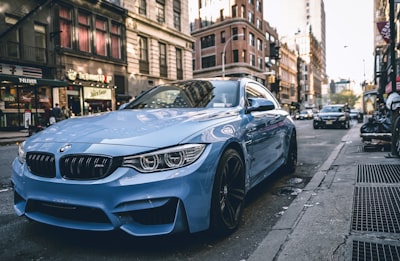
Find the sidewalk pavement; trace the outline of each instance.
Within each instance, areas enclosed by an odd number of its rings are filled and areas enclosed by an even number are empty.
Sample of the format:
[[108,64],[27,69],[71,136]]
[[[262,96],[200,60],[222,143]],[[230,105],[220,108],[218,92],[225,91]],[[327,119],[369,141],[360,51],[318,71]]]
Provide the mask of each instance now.
[[0,146],[2,145],[17,144],[24,141],[28,136],[29,135],[28,130],[22,130],[20,131],[0,131]]
[[365,150],[360,137],[360,123],[351,128],[304,189],[295,199],[270,232],[247,261],[270,260],[278,261],[345,260],[400,260],[400,158],[387,158],[390,152],[379,150]]

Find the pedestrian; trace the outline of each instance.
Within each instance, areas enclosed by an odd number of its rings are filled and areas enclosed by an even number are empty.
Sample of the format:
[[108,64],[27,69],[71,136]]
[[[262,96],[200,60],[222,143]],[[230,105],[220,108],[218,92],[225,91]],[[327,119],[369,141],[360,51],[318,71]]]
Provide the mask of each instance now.
[[68,119],[71,115],[70,111],[69,110],[69,109],[64,106],[62,106],[61,109],[61,120]]
[[42,107],[43,111],[44,109],[43,120],[43,126],[49,126],[50,124],[51,111],[49,107],[44,105]]
[[56,103],[54,108],[52,110],[52,117],[54,117],[55,121],[56,122],[61,120],[61,110],[58,103]]

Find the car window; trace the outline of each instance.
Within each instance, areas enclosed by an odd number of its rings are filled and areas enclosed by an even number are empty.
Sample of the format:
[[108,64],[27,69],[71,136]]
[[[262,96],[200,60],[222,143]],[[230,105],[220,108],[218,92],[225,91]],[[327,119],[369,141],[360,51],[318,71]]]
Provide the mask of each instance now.
[[275,108],[279,108],[280,106],[278,102],[272,94],[264,87],[258,84],[254,83],[250,82],[252,83],[247,83],[246,87],[245,85],[246,104],[249,106],[251,106],[251,104],[249,104],[249,98],[265,98],[273,102],[275,106]]
[[321,112],[343,112],[343,108],[338,106],[326,106],[328,107],[323,107],[321,110]]
[[150,90],[140,96],[127,106],[124,109],[148,109],[171,108],[224,108],[238,106],[239,86],[238,81],[186,81],[182,83],[178,82],[157,86]]

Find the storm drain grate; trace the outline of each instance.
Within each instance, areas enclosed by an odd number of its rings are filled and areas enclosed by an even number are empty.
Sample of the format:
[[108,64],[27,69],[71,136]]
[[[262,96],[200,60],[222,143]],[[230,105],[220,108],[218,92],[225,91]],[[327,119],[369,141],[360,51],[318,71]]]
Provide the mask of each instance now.
[[363,260],[364,261],[370,260],[387,261],[395,261],[400,260],[400,247],[398,246],[383,244],[367,242],[357,241],[353,241],[352,256],[352,260],[355,261]]
[[366,231],[394,233],[400,233],[400,188],[398,187],[355,187],[352,221],[352,229],[359,231]]
[[357,179],[357,183],[391,183],[396,184],[400,183],[400,164],[381,164],[383,165],[377,164],[358,164]]

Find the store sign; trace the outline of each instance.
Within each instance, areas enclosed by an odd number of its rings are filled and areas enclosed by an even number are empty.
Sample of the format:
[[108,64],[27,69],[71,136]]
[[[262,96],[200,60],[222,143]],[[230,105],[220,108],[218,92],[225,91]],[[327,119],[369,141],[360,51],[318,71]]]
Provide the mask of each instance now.
[[36,85],[37,83],[37,79],[29,78],[23,78],[19,77],[18,80],[19,78],[19,83],[30,84]]
[[107,84],[111,82],[112,80],[112,76],[106,75],[96,74],[92,74],[74,71],[75,70],[71,69],[66,72],[66,74],[67,78],[71,81],[82,80],[86,81],[90,81],[102,83],[106,83]]
[[111,93],[111,89],[103,88],[99,88],[85,87],[84,90],[84,95],[85,99],[89,99],[106,100],[110,100],[112,96]]

